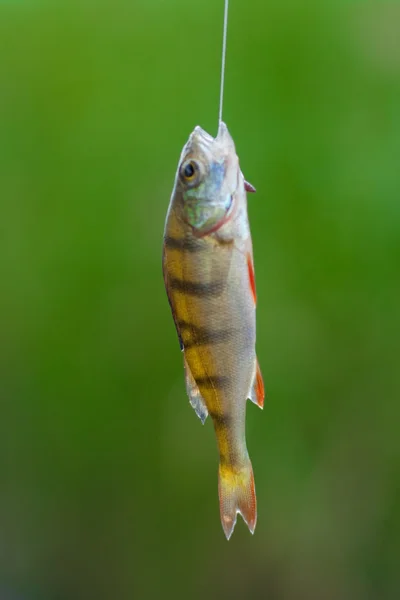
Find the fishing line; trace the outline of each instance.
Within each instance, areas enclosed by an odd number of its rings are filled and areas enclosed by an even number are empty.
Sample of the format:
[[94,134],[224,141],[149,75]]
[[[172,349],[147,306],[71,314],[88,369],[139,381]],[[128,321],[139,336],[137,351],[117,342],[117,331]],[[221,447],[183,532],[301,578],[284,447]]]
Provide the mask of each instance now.
[[226,61],[226,44],[227,38],[228,16],[228,10],[229,0],[225,0],[224,13],[223,33],[222,56],[221,72],[220,93],[219,116],[219,121],[218,125],[221,123],[222,119],[223,104],[224,86],[225,67]]

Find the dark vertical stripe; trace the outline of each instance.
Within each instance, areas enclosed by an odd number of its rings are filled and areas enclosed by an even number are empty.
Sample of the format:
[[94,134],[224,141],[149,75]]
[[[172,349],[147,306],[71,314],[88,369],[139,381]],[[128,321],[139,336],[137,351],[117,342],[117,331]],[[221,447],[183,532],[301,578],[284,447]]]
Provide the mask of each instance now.
[[224,429],[228,428],[231,422],[231,420],[230,416],[225,414],[221,414],[215,411],[209,411],[209,414],[213,421],[214,425],[217,429]]
[[192,238],[177,238],[169,236],[164,237],[164,243],[166,247],[171,250],[175,250],[186,251],[190,253],[195,253],[203,251],[205,248],[205,244],[199,240]]
[[217,297],[223,292],[224,284],[222,280],[207,282],[209,283],[201,283],[188,280],[182,280],[172,276],[168,281],[170,289],[180,292],[186,293],[187,295],[201,297]]
[[187,349],[196,346],[221,343],[229,341],[234,333],[234,329],[229,329],[213,330],[206,327],[201,327],[186,321],[181,320],[177,323],[182,333],[186,332],[189,334],[189,338],[185,343],[185,348]]
[[212,375],[214,376],[208,376],[196,378],[196,382],[199,388],[202,387],[206,389],[225,390],[228,385],[230,381],[230,377],[225,376]]

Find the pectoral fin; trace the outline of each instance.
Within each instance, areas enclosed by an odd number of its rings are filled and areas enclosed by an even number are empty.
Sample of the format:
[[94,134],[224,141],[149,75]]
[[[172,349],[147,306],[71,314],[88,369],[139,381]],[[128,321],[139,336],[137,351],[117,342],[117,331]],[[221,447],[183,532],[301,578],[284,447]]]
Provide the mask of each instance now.
[[252,385],[249,393],[249,397],[253,403],[254,403],[262,409],[264,405],[264,397],[265,395],[263,379],[257,358],[256,359],[256,365],[254,377]]
[[244,187],[247,192],[254,193],[256,192],[256,188],[250,183],[245,180],[244,183]]
[[184,359],[185,377],[187,394],[188,394],[190,403],[203,425],[208,415],[208,411],[204,401],[201,395],[198,387],[195,381],[188,365],[186,359]]

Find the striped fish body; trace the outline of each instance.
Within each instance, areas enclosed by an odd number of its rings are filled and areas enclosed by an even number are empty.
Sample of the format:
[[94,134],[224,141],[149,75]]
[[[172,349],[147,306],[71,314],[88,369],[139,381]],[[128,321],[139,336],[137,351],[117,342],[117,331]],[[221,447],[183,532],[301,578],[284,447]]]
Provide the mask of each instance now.
[[[214,425],[220,457],[219,476],[219,488],[221,521],[226,535],[229,539],[235,525],[237,512],[241,513],[253,533],[256,522],[256,502],[253,473],[246,446],[245,431],[246,399],[250,398],[262,408],[264,395],[262,380],[255,353],[256,330],[255,323],[255,291],[252,246],[247,214],[246,183],[240,170],[233,142],[225,125],[221,124],[217,138],[213,139],[199,128],[195,129],[182,153],[165,227],[163,264],[166,289],[184,356],[187,391],[192,405],[203,422],[209,413]],[[188,188],[181,167],[189,162],[198,161],[199,183]]]

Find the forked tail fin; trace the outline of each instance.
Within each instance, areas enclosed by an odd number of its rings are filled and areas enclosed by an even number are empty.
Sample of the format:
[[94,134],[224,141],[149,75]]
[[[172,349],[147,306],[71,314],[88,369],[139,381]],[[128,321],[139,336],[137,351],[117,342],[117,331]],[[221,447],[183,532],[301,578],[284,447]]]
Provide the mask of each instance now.
[[256,497],[255,490],[253,471],[249,458],[243,467],[237,468],[226,465],[219,465],[219,495],[221,523],[228,541],[234,529],[236,523],[237,513],[240,513],[247,525],[251,533],[254,533],[257,519]]

